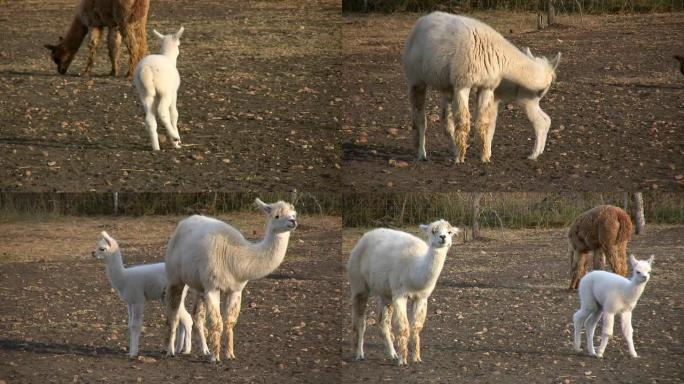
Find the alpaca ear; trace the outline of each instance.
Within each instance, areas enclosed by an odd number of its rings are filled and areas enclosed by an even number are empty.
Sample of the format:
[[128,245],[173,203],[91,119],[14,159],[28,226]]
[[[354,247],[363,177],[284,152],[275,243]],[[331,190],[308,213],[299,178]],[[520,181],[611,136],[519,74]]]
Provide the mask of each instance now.
[[455,236],[461,233],[462,232],[460,228],[456,227],[452,227],[453,233],[452,237],[453,236]]
[[429,225],[422,224],[421,223],[419,227],[423,232],[428,233],[429,233]]
[[184,27],[182,25],[179,30],[175,33],[175,37],[176,39],[180,39],[184,31]]
[[524,51],[526,55],[530,58],[534,58],[534,56],[533,56],[529,47],[525,47]]
[[108,246],[112,247],[112,240],[113,240],[108,234],[106,231],[102,231],[101,234],[101,235],[106,242],[107,242]]
[[159,32],[155,29],[153,29],[153,32],[158,38],[163,39],[164,39],[164,35]]
[[551,66],[555,71],[558,66],[561,58],[561,52],[558,52],[557,54],[550,62]]
[[44,47],[52,51],[54,51],[56,47],[56,46],[49,44],[44,44]]
[[631,255],[630,253],[629,258],[629,262],[633,269],[637,263],[637,261],[632,253]]
[[654,255],[650,255],[649,259],[646,261],[650,264],[648,265],[652,265],[652,264],[654,260]]
[[270,214],[272,210],[271,206],[267,204],[262,201],[257,197],[255,200],[255,203],[264,213],[269,214]]

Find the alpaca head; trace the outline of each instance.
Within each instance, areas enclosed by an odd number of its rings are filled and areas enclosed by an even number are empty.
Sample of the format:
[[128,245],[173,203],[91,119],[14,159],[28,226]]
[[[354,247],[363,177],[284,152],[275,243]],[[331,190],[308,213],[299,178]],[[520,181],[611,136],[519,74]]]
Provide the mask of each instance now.
[[430,236],[429,240],[430,247],[441,248],[445,247],[448,248],[452,245],[452,237],[460,232],[460,229],[456,227],[452,227],[447,221],[441,219],[439,220],[427,225],[423,224],[420,225],[420,229]]
[[162,54],[166,55],[170,55],[174,57],[178,57],[179,51],[180,39],[185,28],[181,26],[179,30],[176,33],[165,35],[162,34],[156,30],[153,30],[153,32],[161,41],[161,50]]
[[57,66],[58,73],[65,74],[67,70],[74,58],[75,53],[67,49],[63,43],[63,39],[61,36],[59,42],[57,45],[46,44],[43,46],[51,51],[51,58]]
[[556,78],[556,70],[559,64],[561,56],[561,54],[559,51],[554,58],[550,60],[545,57],[537,57],[533,56],[529,47],[526,47],[524,51],[527,56],[538,64],[545,68],[545,74],[544,72],[546,86],[540,90],[536,90],[537,94],[539,98],[543,97],[548,91],[550,87]]
[[101,231],[102,239],[98,243],[97,248],[92,252],[92,256],[98,259],[105,259],[110,255],[114,253],[119,249],[117,241],[108,235],[106,231]]
[[637,260],[633,254],[630,254],[629,259],[633,272],[633,278],[636,279],[637,283],[646,283],[650,279],[650,275],[652,263],[654,259],[654,255],[651,255],[649,259],[645,260]]
[[293,206],[289,203],[282,201],[270,204],[267,204],[256,197],[255,202],[259,207],[268,217],[268,225],[267,223],[268,230],[278,233],[287,232],[296,228],[297,224],[297,214]]

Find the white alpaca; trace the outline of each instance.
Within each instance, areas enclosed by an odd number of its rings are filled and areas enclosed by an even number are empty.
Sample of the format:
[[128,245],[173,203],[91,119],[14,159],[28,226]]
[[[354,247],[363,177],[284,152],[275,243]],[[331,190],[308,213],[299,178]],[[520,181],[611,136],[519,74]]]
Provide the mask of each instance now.
[[[92,256],[106,261],[106,272],[112,286],[117,292],[122,300],[128,304],[129,356],[134,357],[138,355],[139,340],[142,329],[145,302],[151,300],[158,300],[162,301],[167,283],[164,263],[141,265],[125,268],[123,264],[121,251],[116,240],[103,231],[102,238],[98,243],[97,248],[92,252]],[[183,334],[175,348],[178,352],[182,349],[186,354],[191,352],[191,334],[193,322],[191,316],[181,304],[180,315]],[[183,289],[183,302],[187,290]]]
[[[538,136],[535,150],[530,157],[535,159],[542,152],[550,119],[539,109],[534,107],[534,100],[542,97],[548,90],[555,77],[555,71],[560,59],[560,53],[551,61],[541,57],[534,58],[529,51],[522,52],[492,28],[477,20],[462,16],[456,16],[441,12],[434,12],[419,19],[407,38],[403,54],[403,67],[408,87],[418,160],[426,160],[425,141],[425,102],[427,86],[432,87],[442,92],[443,117],[451,151],[457,163],[464,162],[470,128],[470,113],[468,107],[468,100],[471,89],[479,89],[476,125],[480,137],[482,162],[489,162],[491,155],[491,143],[494,132],[497,104],[502,99],[518,100],[524,92],[523,104]],[[455,97],[458,121],[455,130],[452,106]],[[494,91],[501,86],[501,81],[505,81],[498,95]]]
[[[239,315],[242,291],[249,280],[265,277],[279,266],[284,259],[291,231],[297,226],[296,213],[292,205],[281,201],[267,205],[257,198],[255,202],[267,216],[265,238],[258,242],[248,242],[239,231],[223,222],[215,219],[196,215],[183,220],[179,223],[167,246],[166,260],[168,280],[167,293],[167,312],[169,327],[168,346],[174,346],[178,315],[177,311],[181,301],[183,288],[187,285],[203,294],[208,317],[208,324],[212,356],[210,360],[218,362],[220,358],[220,339],[225,325],[221,322],[221,311],[225,324],[227,347],[226,355],[230,360],[235,358],[233,343],[233,329]],[[227,298],[223,311],[219,310],[221,291]],[[168,353],[173,354],[173,348],[167,348]]]
[[[413,362],[420,362],[420,333],[423,327],[427,311],[427,300],[434,288],[442,269],[448,251],[452,243],[452,236],[461,231],[442,219],[429,225],[421,225],[420,229],[429,235],[428,243],[411,234],[386,228],[375,229],[365,234],[353,248],[347,266],[348,276],[351,288],[352,310],[352,321],[356,354],[356,360],[364,360],[363,346],[366,323],[365,314],[367,302],[370,296],[377,296],[381,314],[380,323],[388,355],[402,365],[407,364],[409,328],[414,346]],[[392,312],[394,312],[394,322],[398,327],[398,356],[393,346],[391,326]],[[413,300],[413,317],[410,322],[407,316],[407,303],[409,299]]]
[[[636,260],[632,254],[629,258],[633,271],[631,279],[629,280],[617,274],[604,271],[593,271],[584,276],[579,284],[580,309],[573,315],[574,329],[574,348],[576,352],[581,352],[581,331],[585,326],[587,334],[587,346],[589,355],[601,358],[613,333],[614,316],[620,313],[622,332],[627,342],[630,355],[634,358],[638,357],[634,347],[633,338],[633,330],[631,322],[632,313],[650,277],[651,266],[654,258],[653,254],[648,260]],[[596,353],[593,342],[594,332],[602,313],[603,325],[600,345]]]
[[179,52],[180,38],[185,28],[181,27],[175,34],[170,34],[165,36],[154,30],[154,34],[162,40],[161,54],[152,54],[145,57],[138,63],[134,75],[134,83],[145,111],[145,126],[150,136],[153,150],[159,150],[159,146],[157,130],[157,123],[155,117],[155,109],[166,129],[174,147],[179,149],[181,144],[177,125],[178,113],[176,106],[177,92],[180,85],[180,77],[176,67],[176,63]]

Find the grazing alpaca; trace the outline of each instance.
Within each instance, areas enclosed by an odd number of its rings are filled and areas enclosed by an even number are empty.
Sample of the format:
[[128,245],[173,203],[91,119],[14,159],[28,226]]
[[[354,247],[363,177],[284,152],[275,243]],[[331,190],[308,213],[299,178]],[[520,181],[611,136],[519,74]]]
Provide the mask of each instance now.
[[81,0],[77,8],[77,12],[65,38],[60,37],[60,42],[56,45],[47,44],[44,46],[50,50],[52,59],[57,65],[57,69],[60,74],[65,74],[86,35],[90,29],[89,50],[84,75],[90,75],[96,52],[104,27],[109,28],[108,41],[109,55],[112,65],[111,75],[118,76],[119,70],[118,60],[122,35],[130,54],[129,67],[126,76],[130,78],[137,63],[147,51],[146,25],[150,2],[146,0]]
[[[102,236],[97,248],[92,252],[92,256],[106,261],[106,272],[112,286],[117,292],[122,300],[128,304],[129,349],[129,356],[134,357],[138,355],[138,346],[143,324],[143,318],[145,302],[151,300],[162,300],[167,283],[164,263],[141,265],[125,268],[122,261],[122,254],[117,241],[103,231]],[[175,347],[175,351],[182,351],[186,354],[191,353],[192,318],[181,303],[180,309],[180,317],[182,324],[183,335]],[[184,300],[187,289],[183,289],[181,302]]]
[[[493,135],[497,104],[495,91],[504,80],[505,94],[509,94],[508,89],[514,87],[527,93],[533,98],[540,98],[547,92],[556,76],[555,72],[560,59],[560,52],[552,61],[539,57],[532,57],[528,50],[523,53],[492,28],[475,19],[438,12],[434,12],[419,19],[407,38],[403,54],[403,67],[408,86],[412,118],[418,160],[426,160],[425,141],[425,103],[427,86],[433,87],[442,93],[443,117],[446,123],[446,132],[450,138],[449,143],[450,150],[457,163],[464,162],[470,128],[470,113],[468,107],[468,100],[471,89],[478,88],[478,101],[476,127],[479,133],[481,145],[481,160],[489,163],[491,154],[491,142]],[[536,150],[540,143],[545,142],[544,124],[535,124],[538,142],[531,158],[539,155]],[[455,97],[457,112],[457,126],[455,130],[452,104]],[[542,115],[535,113],[533,122]]]
[[179,54],[180,39],[184,29],[182,26],[175,34],[163,35],[154,30],[155,35],[162,41],[161,54],[148,55],[140,61],[135,71],[134,84],[144,108],[145,114],[145,126],[150,136],[152,147],[156,152],[159,148],[157,129],[157,123],[155,117],[155,104],[157,108],[156,112],[164,125],[175,148],[180,148],[181,144],[177,126],[178,114],[176,105],[177,99],[177,92],[180,85],[180,77],[175,63]]
[[628,214],[623,210],[617,207],[609,205],[600,205],[577,216],[571,225],[568,235],[569,246],[568,251],[571,261],[571,280],[569,290],[577,289],[580,279],[584,276],[589,268],[588,252],[593,251],[593,263],[594,269],[605,268],[605,257],[606,255],[614,272],[623,276],[627,276],[627,245],[632,235],[632,223]]
[[223,313],[225,325],[227,346],[226,354],[229,359],[235,359],[233,344],[233,329],[239,316],[242,291],[249,280],[265,277],[279,266],[284,259],[291,231],[297,226],[296,213],[291,204],[281,201],[267,205],[257,198],[255,202],[267,216],[266,232],[264,239],[258,242],[247,241],[239,231],[225,223],[216,219],[195,215],[180,222],[168,243],[166,257],[168,281],[167,291],[167,317],[169,332],[167,353],[173,355],[173,348],[178,320],[178,309],[182,300],[183,287],[187,285],[203,294],[208,317],[208,324],[212,356],[210,360],[217,363],[220,359],[220,340],[224,325],[221,321],[220,298],[222,291],[227,298]]
[[[435,286],[442,269],[448,251],[452,243],[452,236],[461,231],[442,219],[429,225],[420,225],[421,230],[430,236],[428,243],[413,235],[404,232],[383,228],[373,230],[365,234],[353,248],[347,266],[348,276],[351,289],[352,315],[356,360],[364,360],[363,344],[366,324],[365,313],[367,302],[370,296],[376,296],[381,310],[380,322],[388,355],[402,365],[407,364],[408,354],[409,321],[407,315],[407,300],[413,300],[413,314],[410,324],[410,331],[414,347],[413,362],[420,362],[420,333],[423,327],[427,312],[427,301]],[[392,341],[391,320],[394,311],[394,320],[399,332],[398,342],[399,356],[395,351]]]
[[[630,280],[616,274],[604,271],[594,271],[588,274],[580,281],[579,286],[580,309],[573,315],[574,331],[574,348],[575,352],[581,352],[581,335],[582,327],[586,328],[587,336],[587,346],[589,355],[601,358],[613,333],[614,316],[620,313],[623,335],[627,342],[630,355],[634,358],[638,357],[634,347],[633,338],[633,331],[631,321],[632,313],[649,279],[652,263],[654,258],[653,254],[648,260],[636,260],[632,254],[629,258],[633,273]],[[593,339],[594,331],[602,314],[603,320],[603,327],[600,346],[597,353],[594,348]]]

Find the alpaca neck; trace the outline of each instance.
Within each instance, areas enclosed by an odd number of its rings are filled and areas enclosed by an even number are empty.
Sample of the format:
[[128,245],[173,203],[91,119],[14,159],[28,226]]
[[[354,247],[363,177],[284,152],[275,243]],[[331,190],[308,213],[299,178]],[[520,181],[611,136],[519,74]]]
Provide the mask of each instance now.
[[636,304],[643,292],[645,288],[646,282],[637,282],[635,276],[632,276],[628,285],[625,287],[624,294],[626,301],[633,304]]
[[76,16],[73,21],[65,37],[60,44],[69,52],[74,55],[78,50],[83,40],[87,34],[88,30],[87,26],[83,24],[78,16]]
[[113,287],[119,291],[121,291],[125,285],[125,269],[123,265],[122,259],[122,255],[120,249],[117,249],[116,251],[108,256],[106,260],[106,269],[107,275]]
[[509,54],[515,59],[509,60],[503,74],[503,78],[529,90],[536,92],[544,90],[549,86],[549,80],[547,74],[547,66],[532,59],[514,47]]
[[286,253],[290,235],[289,231],[280,233],[276,233],[268,226],[265,237],[259,242],[251,245],[251,251],[246,254],[244,259],[238,261],[242,266],[240,280],[245,281],[264,277],[276,269],[282,262]]
[[448,247],[436,248],[430,247],[427,254],[417,259],[412,267],[411,282],[414,287],[423,287],[434,286],[434,285],[442,270],[448,250]]

